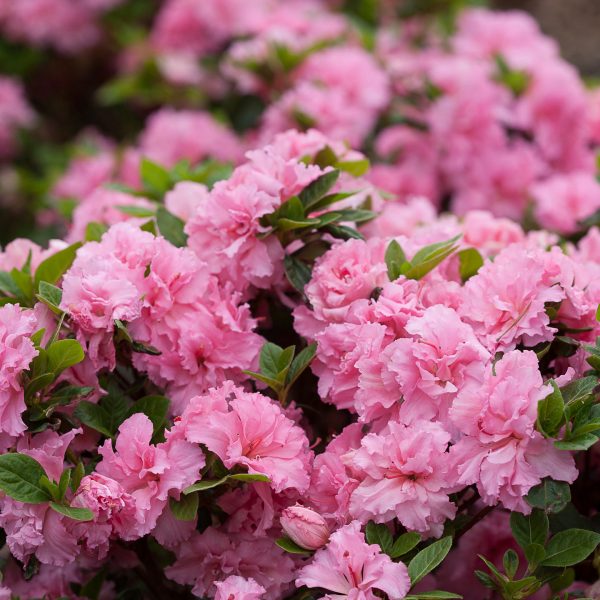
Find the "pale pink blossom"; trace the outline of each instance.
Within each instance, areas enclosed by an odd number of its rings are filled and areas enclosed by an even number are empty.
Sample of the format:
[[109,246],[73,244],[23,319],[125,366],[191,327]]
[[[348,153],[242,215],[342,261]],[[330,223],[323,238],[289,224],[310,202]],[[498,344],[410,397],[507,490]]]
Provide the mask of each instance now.
[[258,584],[254,579],[250,578],[246,579],[239,576],[231,575],[224,580],[215,583],[217,590],[215,596],[215,600],[259,600],[266,591],[264,587]]
[[333,533],[329,543],[325,548],[318,550],[311,564],[302,568],[296,581],[297,586],[306,586],[310,588],[323,588],[330,593],[323,597],[328,599],[339,598],[360,598],[366,600],[373,600],[377,597],[374,591],[379,590],[385,593],[392,600],[400,600],[405,597],[410,587],[410,581],[406,567],[402,562],[394,563],[387,555],[382,554],[378,545],[370,545],[366,542],[358,522],[355,521]]
[[311,550],[315,550],[326,544],[329,538],[330,532],[325,519],[315,511],[299,505],[295,505],[285,509],[281,514],[280,521],[283,530],[289,538],[301,547]]

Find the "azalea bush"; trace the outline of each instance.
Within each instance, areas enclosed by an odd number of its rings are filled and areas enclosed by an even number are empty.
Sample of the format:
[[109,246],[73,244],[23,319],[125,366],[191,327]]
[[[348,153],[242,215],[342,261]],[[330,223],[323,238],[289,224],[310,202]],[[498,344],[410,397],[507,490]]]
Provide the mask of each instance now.
[[4,247],[0,260],[0,600],[258,599],[563,600],[600,598],[600,201],[596,156],[600,139],[600,96],[560,57],[559,49],[524,12],[498,12],[456,0],[418,2],[294,0],[0,0],[0,148]]

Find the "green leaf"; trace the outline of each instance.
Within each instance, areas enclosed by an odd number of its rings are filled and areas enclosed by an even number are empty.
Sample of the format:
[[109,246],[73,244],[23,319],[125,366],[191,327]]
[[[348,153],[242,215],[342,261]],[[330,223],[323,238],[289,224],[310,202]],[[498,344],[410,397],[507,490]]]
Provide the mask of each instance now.
[[74,260],[78,249],[82,246],[82,242],[78,242],[54,254],[39,264],[35,272],[34,285],[36,289],[39,289],[39,285],[41,281],[45,281],[51,284],[55,284],[70,267]]
[[339,170],[333,170],[322,175],[311,183],[300,192],[299,197],[306,210],[310,209],[319,200],[328,193],[338,180],[340,174]]
[[151,420],[155,434],[164,427],[169,406],[169,399],[163,396],[157,395],[148,395],[137,400],[130,410],[129,415],[130,416],[137,413],[143,413]]
[[367,158],[355,161],[345,161],[337,162],[334,166],[341,171],[346,172],[356,177],[360,177],[364,175],[370,168],[370,162]]
[[324,228],[330,235],[336,238],[344,240],[355,239],[364,239],[363,235],[355,229],[348,227],[344,225],[329,225]]
[[369,544],[377,544],[385,554],[389,554],[393,545],[393,538],[387,526],[383,524],[377,524],[370,520],[366,527],[366,539]]
[[404,252],[400,245],[396,240],[392,240],[387,247],[385,254],[385,262],[387,267],[387,271],[390,281],[394,281],[400,277],[402,265],[406,263],[406,257]]
[[192,494],[193,492],[209,490],[224,484],[227,482],[229,476],[226,476],[218,480],[202,480],[194,484],[183,490],[184,495]]
[[474,574],[481,584],[490,589],[496,589],[496,584],[490,575],[484,572],[479,570],[474,570]]
[[539,509],[534,509],[529,516],[516,512],[512,512],[510,516],[510,524],[513,535],[518,544],[523,548],[533,544],[537,544],[544,545],[548,534],[549,526],[548,518],[545,512]]
[[478,250],[474,248],[468,248],[458,252],[459,264],[459,271],[461,279],[463,283],[476,274],[483,265],[484,263],[483,258]]
[[305,286],[310,280],[312,276],[311,269],[303,262],[287,254],[284,259],[284,266],[287,278],[293,287],[300,292],[303,292]]
[[182,494],[180,499],[170,498],[169,501],[170,508],[175,518],[181,521],[193,521],[197,514],[199,503],[199,497],[197,493],[190,493],[188,494]]
[[106,578],[106,569],[102,569],[82,586],[78,594],[81,598],[86,598],[89,600],[98,600],[103,585]]
[[406,554],[415,548],[421,540],[421,536],[415,532],[408,532],[399,536],[394,542],[390,552],[389,553],[392,559],[398,558]]
[[71,469],[65,469],[61,475],[58,486],[58,495],[59,499],[63,499],[70,484],[71,479],[72,471]]
[[[324,196],[313,204],[310,209],[310,212],[314,212],[336,203],[349,197],[356,195],[359,192],[353,191],[349,192],[342,192],[330,194]],[[320,215],[319,219],[322,219],[324,215]]]
[[554,445],[557,449],[571,451],[578,451],[587,450],[597,442],[599,438],[598,435],[591,433],[581,433],[581,434],[572,436],[567,440],[555,441]]
[[311,552],[301,547],[297,544],[287,537],[281,537],[276,540],[277,545],[288,553],[306,555],[310,555]]
[[47,490],[40,485],[40,479],[46,475],[44,469],[41,464],[34,459],[26,455],[18,453],[7,453],[0,456],[0,489],[9,496],[20,502],[36,504],[48,501],[52,498]]
[[87,508],[83,508],[67,506],[59,504],[55,502],[51,501],[49,504],[52,509],[58,513],[63,515],[71,519],[78,521],[90,521],[94,519],[94,514],[91,510]]
[[13,296],[17,298],[22,296],[21,290],[12,277],[10,273],[2,271],[0,271],[0,291],[6,295]]
[[286,384],[288,387],[294,384],[303,371],[308,367],[316,354],[317,344],[315,343],[311,343],[298,354],[293,360],[287,373]]
[[115,434],[120,426],[127,417],[128,413],[128,405],[124,397],[120,395],[114,395],[110,394],[101,399],[100,404],[108,418],[107,423],[110,431]]
[[131,348],[133,352],[151,355],[154,356],[158,356],[162,354],[162,352],[153,346],[142,343],[135,340],[131,342]]
[[588,376],[573,381],[561,388],[561,390],[565,403],[565,407],[566,415],[568,419],[572,418],[587,402],[591,400],[595,389],[598,384],[598,379],[593,376]]
[[142,158],[140,166],[140,176],[145,188],[146,188],[159,197],[168,191],[171,185],[171,179],[167,170],[161,166],[151,161],[146,158]]
[[444,559],[452,547],[452,538],[448,536],[437,541],[420,551],[410,562],[408,566],[408,572],[413,586],[420,581],[429,573],[435,569]]
[[524,547],[525,556],[530,564],[535,568],[546,556],[546,552],[543,545],[537,543],[533,543]]
[[260,369],[263,374],[276,380],[281,369],[280,367],[280,363],[284,350],[279,346],[270,342],[267,342],[262,346],[259,358]]
[[54,373],[45,373],[35,377],[30,380],[25,389],[25,397],[28,399],[32,398],[37,392],[43,389],[55,381],[55,377]]
[[155,210],[144,207],[133,205],[120,205],[115,207],[118,211],[124,214],[135,217],[143,218],[150,217],[154,217],[155,213]]
[[547,513],[556,513],[561,511],[571,500],[570,488],[567,483],[555,481],[547,477],[538,485],[531,489],[526,498],[529,505],[535,508],[539,508],[543,510]]
[[410,262],[410,266],[406,269],[403,269],[403,273],[407,278],[418,280],[422,278],[441,263],[457,249],[456,241],[461,237],[457,236],[450,240],[430,245],[423,248],[417,252]]
[[38,299],[43,302],[56,312],[64,312],[59,308],[62,298],[62,290],[59,288],[45,281],[41,281],[39,285],[39,290],[37,295]]
[[17,285],[21,293],[19,297],[26,301],[24,303],[29,303],[32,298],[34,292],[34,288],[32,279],[30,274],[13,268],[11,271],[11,276]]
[[185,223],[178,217],[161,206],[158,209],[156,213],[156,220],[159,232],[163,237],[176,247],[184,247],[187,243],[187,235],[184,230]]
[[241,474],[235,474],[229,475],[229,479],[245,482],[270,482],[270,478],[267,475],[261,474],[239,473]]
[[90,386],[69,386],[62,387],[53,391],[51,398],[55,403],[60,404],[68,401],[74,398],[84,397],[90,394],[95,389]]
[[275,219],[286,218],[295,221],[303,221],[306,215],[304,207],[298,196],[293,196],[280,206],[280,207],[274,214]]
[[505,553],[503,557],[503,565],[505,572],[510,579],[513,579],[518,569],[519,565],[519,558],[516,552],[512,549],[508,549]]
[[247,375],[255,379],[264,383],[277,392],[281,391],[282,384],[277,380],[262,374],[263,373],[252,372],[254,371],[243,370],[242,372]]
[[336,154],[331,147],[327,145],[315,155],[313,163],[317,165],[323,169],[329,166],[334,166],[338,162],[338,158]]
[[64,339],[53,342],[47,349],[48,361],[48,369],[57,375],[66,369],[81,362],[85,357],[83,349],[77,340],[69,339]]
[[108,229],[106,225],[98,222],[91,222],[86,225],[85,236],[85,242],[99,242],[104,234]]
[[112,437],[114,434],[110,421],[110,416],[102,406],[84,400],[78,403],[73,415],[85,425],[99,432],[108,437]]
[[341,221],[348,222],[363,223],[371,220],[377,217],[377,213],[373,211],[361,209],[343,209],[338,211]]
[[554,380],[549,381],[554,391],[538,402],[537,412],[538,414],[537,420],[538,426],[542,433],[549,437],[554,437],[559,431],[561,426],[564,422],[564,402],[562,394],[558,386]]
[[287,231],[307,228],[308,227],[312,227],[320,224],[320,219],[307,219],[300,221],[295,221],[285,218],[280,218],[277,222],[276,226],[279,230],[283,231]]
[[600,542],[600,534],[592,531],[581,529],[570,529],[560,532],[551,538],[546,547],[546,558],[540,563],[544,566],[555,567],[565,567],[577,564],[587,558],[595,549]]

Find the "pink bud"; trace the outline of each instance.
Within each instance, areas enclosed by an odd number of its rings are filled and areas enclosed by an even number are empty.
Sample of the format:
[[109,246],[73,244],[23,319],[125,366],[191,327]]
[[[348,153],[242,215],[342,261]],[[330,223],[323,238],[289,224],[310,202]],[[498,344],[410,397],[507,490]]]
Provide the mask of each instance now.
[[330,533],[326,522],[322,516],[310,509],[297,505],[283,510],[280,519],[281,526],[286,534],[300,547],[310,550],[315,550],[326,544],[329,538]]

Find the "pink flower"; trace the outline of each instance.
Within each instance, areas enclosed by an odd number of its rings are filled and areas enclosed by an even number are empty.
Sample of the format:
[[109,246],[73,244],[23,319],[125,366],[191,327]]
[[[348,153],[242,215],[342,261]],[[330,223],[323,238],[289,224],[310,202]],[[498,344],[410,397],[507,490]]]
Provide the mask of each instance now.
[[16,137],[19,129],[31,126],[34,120],[34,113],[27,102],[22,85],[17,81],[7,77],[0,76],[0,158],[9,158],[14,152],[16,144]]
[[207,112],[184,110],[179,111],[167,108],[163,108],[150,116],[140,137],[140,151],[144,156],[167,167],[171,167],[181,160],[187,160],[193,165],[209,157],[224,162],[238,163],[242,156],[241,145],[235,134],[219,123]]
[[404,398],[400,411],[400,419],[407,423],[422,419],[440,419],[443,423],[447,421],[448,410],[457,394],[466,386],[482,382],[486,365],[491,356],[476,338],[471,327],[463,322],[454,310],[440,305],[435,305],[425,310],[424,315],[411,318],[406,325],[406,330],[410,337],[395,340],[384,350],[379,360],[383,363],[383,382],[387,390],[397,388]]
[[116,452],[112,447],[112,442],[108,439],[98,451],[103,459],[98,465],[97,472],[116,481],[135,501],[137,524],[133,530],[127,532],[128,537],[140,537],[150,532],[155,526],[158,518],[167,504],[169,494],[177,494],[196,481],[199,477],[199,471],[204,465],[204,455],[200,449],[182,439],[167,437],[167,441],[156,445],[151,444],[153,429],[152,423],[146,415],[139,413],[133,415],[121,424],[116,441]]
[[285,509],[281,514],[280,521],[283,530],[294,542],[303,548],[311,550],[316,550],[326,544],[329,538],[330,533],[325,519],[315,511],[302,506],[297,505]]
[[535,216],[542,227],[566,234],[572,234],[580,228],[579,221],[593,214],[600,206],[600,185],[592,173],[577,172],[569,174],[558,174],[534,186],[531,192],[535,202]]
[[186,438],[191,442],[203,444],[220,458],[229,470],[238,465],[247,467],[249,473],[267,475],[276,493],[291,488],[302,492],[308,488],[311,457],[306,436],[302,430],[283,414],[282,410],[273,401],[258,393],[248,393],[227,381],[219,388],[211,389],[207,395],[192,398],[181,418]]
[[94,473],[83,478],[71,502],[72,506],[90,509],[94,515],[93,521],[89,523],[76,523],[73,529],[76,535],[87,551],[96,554],[98,559],[102,559],[109,553],[109,540],[113,537],[118,537],[127,540],[136,538],[134,532],[137,526],[135,521],[136,513],[135,499],[115,480],[96,473]]
[[360,598],[366,600],[375,600],[376,596],[374,590],[384,591],[391,600],[402,600],[411,586],[406,566],[402,563],[395,563],[386,555],[381,553],[379,546],[367,544],[358,522],[355,521],[333,533],[327,546],[317,551],[312,563],[302,568],[296,581],[298,587],[303,586],[321,588],[333,592],[325,598]]
[[368,300],[376,288],[382,286],[389,281],[384,259],[385,245],[381,240],[365,241],[352,239],[336,245],[316,261],[311,280],[305,287],[305,293],[313,309],[316,318],[327,323],[340,323],[344,321],[353,302],[357,300]]
[[217,583],[228,576],[235,575],[248,579],[254,579],[256,583],[265,589],[265,599],[274,600],[282,597],[294,578],[294,563],[290,557],[277,547],[271,537],[257,537],[246,534],[227,534],[213,527],[209,527],[201,534],[197,533],[177,550],[177,559],[174,564],[166,568],[166,575],[180,584],[193,585],[192,594],[201,597],[216,595],[218,588]]
[[498,254],[493,262],[487,262],[476,275],[469,279],[463,289],[463,301],[459,311],[462,318],[471,325],[484,346],[491,352],[513,348],[520,342],[530,346],[552,339],[555,330],[549,326],[549,318],[545,309],[546,302],[558,302],[564,298],[564,293],[557,284],[561,266],[548,254],[540,250],[527,248],[520,244],[513,244]]
[[20,435],[26,428],[21,416],[26,409],[22,384],[20,378],[21,373],[28,368],[31,362],[38,354],[30,338],[37,328],[37,320],[31,310],[23,310],[17,305],[8,304],[0,308],[0,432],[6,433],[10,435]]
[[557,450],[550,439],[545,439],[535,429],[538,402],[552,392],[550,385],[544,385],[535,353],[531,351],[511,351],[506,354],[492,367],[488,367],[483,384],[466,387],[458,396],[450,411],[450,419],[465,435],[449,452],[456,469],[458,483],[465,485],[477,484],[478,491],[486,504],[492,505],[500,501],[507,509],[528,513],[532,508],[523,500],[529,490],[547,476],[557,480],[572,482],[578,476],[572,458],[568,453]]
[[109,144],[107,148],[102,148],[99,153],[74,159],[51,190],[54,197],[61,198],[69,198],[79,200],[86,198],[95,190],[102,185],[110,181],[116,166],[116,159]]
[[259,600],[267,590],[251,578],[247,579],[239,576],[231,575],[224,580],[215,583],[217,590],[215,596],[215,600]]
[[177,183],[165,196],[165,206],[170,212],[186,222],[194,216],[199,209],[202,203],[206,201],[209,193],[208,188],[202,184],[188,181],[183,181]]
[[448,491],[452,484],[447,451],[450,435],[437,423],[418,421],[408,427],[391,420],[380,434],[370,433],[362,439],[360,448],[347,454],[343,459],[345,464],[358,471],[360,483],[352,494],[350,502],[350,514],[364,523],[370,519],[384,523],[397,517],[407,529],[441,535],[444,520],[454,516],[456,508],[448,499]]

